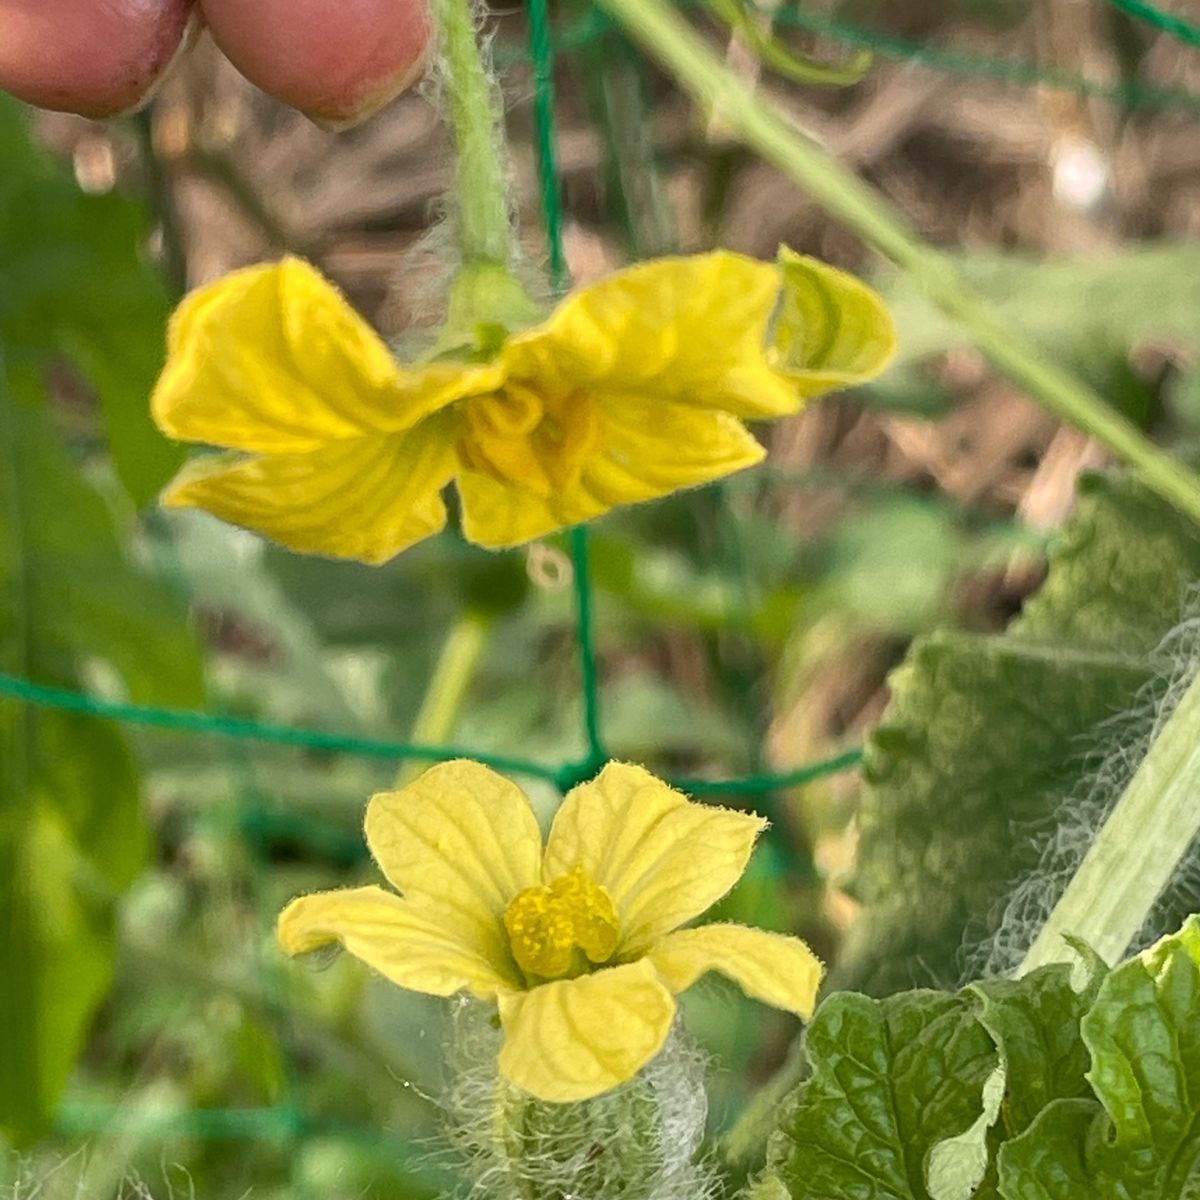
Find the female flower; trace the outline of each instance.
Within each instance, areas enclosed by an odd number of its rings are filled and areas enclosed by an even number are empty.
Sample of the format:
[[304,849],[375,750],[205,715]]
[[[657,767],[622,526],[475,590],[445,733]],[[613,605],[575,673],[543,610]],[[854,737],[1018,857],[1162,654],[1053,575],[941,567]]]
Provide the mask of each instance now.
[[301,551],[381,563],[444,526],[447,512],[440,493],[453,479],[460,494],[464,535],[484,547],[507,547],[589,519],[616,505],[645,500],[729,474],[761,460],[764,451],[741,422],[794,413],[806,397],[866,380],[884,368],[895,341],[890,320],[875,294],[850,276],[786,251],[778,266],[724,252],[634,266],[567,298],[544,322],[514,333],[502,322],[469,318],[464,338],[443,340],[444,354],[419,366],[398,366],[380,339],[313,268],[296,259],[237,272],[186,297],[171,323],[168,360],[151,402],[158,425],[172,437],[225,447],[236,454],[203,457],[187,465],[165,494],[167,505],[200,507]]
[[529,801],[517,786],[477,763],[457,761],[434,766],[409,787],[373,796],[366,816],[366,837],[374,858],[400,896],[376,886],[314,894],[291,901],[278,920],[278,939],[293,956],[335,941],[401,987],[442,997],[463,991],[497,1003],[505,1040],[498,1066],[508,1080],[541,1099],[565,1103],[598,1095],[631,1077],[662,1048],[675,1016],[675,996],[711,969],[726,974],[752,997],[807,1018],[811,1016],[822,967],[799,939],[728,923],[680,929],[726,893],[742,874],[764,821],[754,815],[695,804],[639,767],[611,762],[595,779],[569,792],[555,817],[545,848]]

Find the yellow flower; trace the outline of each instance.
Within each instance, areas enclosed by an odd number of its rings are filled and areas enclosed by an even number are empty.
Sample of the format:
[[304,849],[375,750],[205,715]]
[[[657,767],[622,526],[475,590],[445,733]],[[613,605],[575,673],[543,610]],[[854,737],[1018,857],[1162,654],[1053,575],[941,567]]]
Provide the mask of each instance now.
[[383,342],[312,267],[296,259],[237,272],[186,297],[171,322],[167,363],[151,400],[154,417],[166,434],[239,452],[201,458],[186,466],[163,497],[167,505],[198,507],[267,535],[295,550],[381,563],[446,524],[442,490],[453,479],[461,496],[463,532],[470,541],[496,548],[519,544],[619,505],[648,499],[729,474],[760,460],[764,452],[739,418],[774,418],[796,411],[805,397],[877,375],[891,356],[895,336],[883,305],[868,287],[824,264],[787,253],[778,266],[719,252],[637,265],[570,296],[541,324],[515,335],[485,324],[474,331],[475,352],[409,367],[397,365]]
[[611,763],[592,781],[571,790],[558,810],[545,846],[528,799],[518,787],[479,763],[456,761],[435,766],[403,790],[376,794],[368,806],[365,835],[378,866],[401,895],[373,886],[315,894],[291,901],[278,920],[278,940],[293,956],[335,941],[401,987],[443,997],[462,991],[497,1003],[505,1038],[498,1062],[502,1076],[540,1099],[562,1102],[591,1098],[629,1079],[662,1048],[675,1016],[675,996],[711,969],[727,975],[755,999],[808,1018],[823,969],[806,944],[794,938],[725,922],[680,930],[727,892],[742,875],[764,821],[755,815],[694,804],[638,766]]

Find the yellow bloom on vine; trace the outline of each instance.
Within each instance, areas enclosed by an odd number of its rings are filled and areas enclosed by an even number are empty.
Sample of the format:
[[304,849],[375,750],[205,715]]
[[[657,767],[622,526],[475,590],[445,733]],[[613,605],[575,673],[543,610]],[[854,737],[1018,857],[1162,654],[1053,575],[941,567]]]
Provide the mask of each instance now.
[[589,1098],[628,1080],[661,1049],[676,1015],[675,996],[713,969],[731,978],[754,998],[806,1018],[811,1015],[823,967],[805,944],[796,938],[725,922],[681,929],[725,894],[742,875],[764,821],[755,815],[693,803],[640,767],[610,762],[595,779],[570,791],[555,816],[545,847],[529,801],[517,786],[477,762],[455,761],[433,767],[406,789],[374,795],[367,810],[366,835],[372,854],[396,893],[374,885],[316,894],[293,900],[278,918],[278,940],[294,956],[334,941],[401,987],[442,997],[462,992],[497,1003],[505,1038],[498,1065],[503,1077],[536,1097],[559,1103]]
[[459,491],[464,536],[485,547],[509,547],[596,516],[617,505],[643,501],[730,474],[759,461],[765,452],[741,421],[794,413],[807,396],[864,381],[881,371],[892,353],[894,335],[886,310],[866,285],[823,264],[786,252],[778,265],[718,252],[637,265],[570,296],[541,323],[517,333],[486,322],[471,330],[469,343],[421,365],[399,366],[379,337],[310,265],[295,259],[236,272],[187,296],[172,319],[166,365],[151,402],[156,421],[169,436],[235,451],[189,463],[165,493],[167,505],[199,507],[301,551],[381,563],[445,526],[447,512],[441,493],[453,481]]

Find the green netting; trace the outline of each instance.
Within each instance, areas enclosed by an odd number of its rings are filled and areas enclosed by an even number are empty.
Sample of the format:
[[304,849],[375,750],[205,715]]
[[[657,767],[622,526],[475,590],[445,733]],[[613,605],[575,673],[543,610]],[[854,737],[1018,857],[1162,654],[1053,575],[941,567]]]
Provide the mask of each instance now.
[[[1133,109],[1200,111],[1200,93],[1176,86],[1152,84],[1136,80],[1102,80],[1027,59],[988,56],[900,37],[856,21],[806,12],[792,5],[768,15],[779,26],[797,28],[856,49],[867,49],[884,58],[906,62],[930,70],[995,81],[1021,87],[1043,87],[1105,101]],[[1200,46],[1200,26],[1138,0],[1106,0],[1114,7],[1189,45]],[[600,9],[593,9],[560,35],[557,45],[562,51],[580,49],[602,39],[618,28],[614,20]],[[705,0],[683,0],[683,7],[701,7]]]
[[[382,740],[234,718],[230,716],[121,703],[0,674],[0,694],[31,705],[64,710],[131,725],[222,739],[237,783],[235,801],[243,831],[265,817],[244,745],[253,742],[393,760],[435,761],[468,756],[506,773],[542,779],[563,790],[592,775],[607,758],[599,701],[599,683],[594,638],[588,531],[580,526],[570,533],[585,751],[581,760],[554,764],[475,750],[469,747]],[[350,1128],[307,1115],[290,1061],[285,1063],[284,1096],[276,1107],[160,1113],[81,1102],[65,1102],[58,1121],[59,1133],[74,1135],[131,1131],[149,1138],[254,1139],[289,1141],[312,1135],[338,1138],[370,1145],[394,1159],[412,1152],[412,1145],[388,1132]],[[776,22],[930,69],[1000,80],[1023,86],[1046,86],[1135,107],[1200,111],[1200,93],[1130,81],[1098,81],[1031,62],[983,57],[902,39],[853,22],[816,16],[791,6],[772,15]],[[597,8],[552,39],[546,0],[528,0],[529,42],[538,164],[551,286],[559,292],[567,285],[554,141],[553,66],[555,51],[575,51],[611,34],[616,25]],[[861,750],[853,749],[792,770],[723,780],[672,778],[670,782],[693,793],[759,794],[790,787],[853,768],[861,762]],[[1140,0],[1107,0],[1113,7],[1190,46],[1200,47],[1200,26]],[[329,832],[298,819],[291,832],[319,847]],[[277,1013],[270,1015],[284,1047],[291,1043]],[[262,961],[260,970],[279,987],[272,964]],[[274,916],[259,906],[264,925]]]

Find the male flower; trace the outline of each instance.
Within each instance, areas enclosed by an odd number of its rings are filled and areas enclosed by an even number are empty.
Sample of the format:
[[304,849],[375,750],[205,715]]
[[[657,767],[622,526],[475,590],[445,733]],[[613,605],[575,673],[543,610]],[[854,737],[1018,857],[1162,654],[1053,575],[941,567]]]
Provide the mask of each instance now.
[[163,497],[168,506],[197,506],[300,551],[381,563],[445,526],[444,489],[453,480],[460,494],[464,535],[493,549],[516,545],[607,511],[716,479],[760,461],[764,450],[741,422],[793,414],[807,396],[860,382],[880,372],[892,353],[894,334],[886,310],[866,285],[821,263],[785,252],[778,265],[719,252],[634,266],[569,296],[542,323],[516,333],[484,322],[442,356],[415,366],[397,365],[383,342],[312,267],[296,259],[237,272],[186,297],[171,323],[167,364],[152,398],[153,415],[166,434],[235,451],[192,461]]

